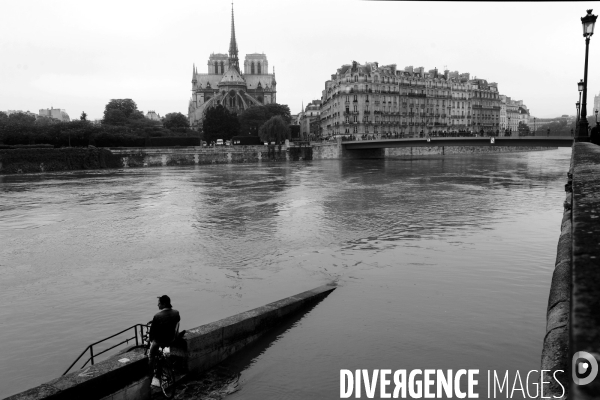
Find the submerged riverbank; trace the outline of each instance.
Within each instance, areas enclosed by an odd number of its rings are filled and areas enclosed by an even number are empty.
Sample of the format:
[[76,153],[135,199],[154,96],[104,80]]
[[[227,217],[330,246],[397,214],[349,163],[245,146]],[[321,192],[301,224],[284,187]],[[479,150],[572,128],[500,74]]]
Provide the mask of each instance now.
[[503,153],[546,150],[553,149],[546,147],[476,146],[444,146],[389,148],[382,150],[359,153],[342,151],[341,141],[337,143],[315,143],[310,146],[231,146],[203,147],[135,148],[62,148],[0,149],[0,174],[38,173],[42,172],[145,167],[226,164],[319,160],[351,158],[407,158],[412,159],[425,156],[441,156],[454,154]]

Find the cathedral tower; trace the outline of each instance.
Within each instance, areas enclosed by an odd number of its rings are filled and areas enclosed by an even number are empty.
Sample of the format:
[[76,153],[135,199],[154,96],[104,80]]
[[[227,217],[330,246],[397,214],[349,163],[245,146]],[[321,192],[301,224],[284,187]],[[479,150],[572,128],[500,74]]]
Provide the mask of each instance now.
[[236,113],[240,113],[249,107],[273,103],[276,101],[276,84],[274,72],[270,75],[268,61],[266,55],[261,53],[252,53],[245,56],[243,74],[240,68],[238,48],[235,32],[234,10],[232,3],[229,51],[225,53],[214,53],[209,56],[207,67],[207,73],[199,73],[193,65],[192,95],[188,105],[188,117],[191,126],[197,129],[201,128],[203,119],[207,109],[216,106],[221,105]]

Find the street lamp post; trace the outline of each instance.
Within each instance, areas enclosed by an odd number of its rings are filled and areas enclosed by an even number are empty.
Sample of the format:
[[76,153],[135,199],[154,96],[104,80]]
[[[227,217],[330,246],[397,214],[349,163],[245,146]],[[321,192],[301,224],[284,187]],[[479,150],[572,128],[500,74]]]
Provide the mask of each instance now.
[[576,132],[577,136],[579,136],[578,131],[579,133],[579,127],[580,109],[580,102],[576,102],[576,110],[577,112],[576,117],[577,115],[576,122]]
[[598,116],[598,109],[596,109],[595,112],[595,120],[597,126],[598,123],[598,118],[597,120]]
[[534,135],[532,136],[535,136],[536,132],[536,117],[534,117]]
[[589,44],[590,38],[593,34],[595,24],[597,17],[591,13],[592,9],[588,9],[586,16],[581,18],[583,29],[583,35],[586,39],[586,47],[584,71],[583,91],[583,99],[582,101],[579,131],[577,141],[585,142],[589,141],[587,114],[587,84],[588,62]]

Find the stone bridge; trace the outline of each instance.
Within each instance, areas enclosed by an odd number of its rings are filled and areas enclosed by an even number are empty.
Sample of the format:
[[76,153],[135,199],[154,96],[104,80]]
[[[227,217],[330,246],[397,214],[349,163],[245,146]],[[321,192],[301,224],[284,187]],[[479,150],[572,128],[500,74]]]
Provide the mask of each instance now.
[[352,141],[342,141],[341,144],[345,150],[365,150],[404,147],[418,147],[473,146],[500,146],[523,147],[571,147],[573,143],[573,137],[569,136],[524,136],[522,137],[441,137],[419,138],[393,139],[366,140]]

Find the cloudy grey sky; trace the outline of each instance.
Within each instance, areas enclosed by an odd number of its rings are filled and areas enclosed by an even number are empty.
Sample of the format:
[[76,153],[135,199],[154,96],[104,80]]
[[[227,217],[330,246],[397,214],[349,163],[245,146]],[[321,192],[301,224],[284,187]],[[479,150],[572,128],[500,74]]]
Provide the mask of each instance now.
[[[374,61],[384,64],[396,64],[400,68],[407,66],[456,70],[499,84],[500,93],[525,101],[533,116],[548,117],[574,113],[578,94],[576,84],[583,76],[585,48],[580,19],[594,2],[507,3],[438,2],[383,2],[336,0],[236,0],[234,4],[237,41],[242,61],[246,53],[265,52],[271,66],[275,66],[278,85],[277,102],[290,105],[292,113],[300,112],[301,104],[319,98],[326,79],[344,63]],[[154,110],[162,115],[171,112],[187,113],[193,62],[201,72],[207,72],[207,60],[211,52],[227,52],[230,38],[231,0],[173,1],[2,0],[0,7],[0,110],[15,109],[36,111],[46,107],[64,108],[73,119],[85,111],[91,119],[101,118],[105,104],[112,98],[132,98],[143,111]],[[600,90],[600,25],[590,43],[588,104]]]

